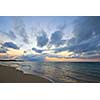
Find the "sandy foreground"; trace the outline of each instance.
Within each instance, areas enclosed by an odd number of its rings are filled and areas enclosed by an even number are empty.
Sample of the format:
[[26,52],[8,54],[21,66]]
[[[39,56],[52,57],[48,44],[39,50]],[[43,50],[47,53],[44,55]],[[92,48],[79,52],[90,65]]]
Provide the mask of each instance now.
[[0,65],[0,83],[50,83],[50,81],[44,78],[38,77],[40,76],[33,75],[25,74],[21,71],[17,70],[16,69],[11,67],[5,66]]

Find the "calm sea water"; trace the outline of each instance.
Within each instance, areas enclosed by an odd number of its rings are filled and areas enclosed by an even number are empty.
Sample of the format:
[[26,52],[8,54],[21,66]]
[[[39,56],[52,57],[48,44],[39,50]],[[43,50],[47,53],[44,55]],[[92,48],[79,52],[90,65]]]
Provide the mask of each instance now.
[[0,62],[0,64],[8,66],[14,67],[19,70],[23,71],[24,73],[33,74],[46,78],[52,81],[53,82],[100,82],[100,63],[98,62],[82,62],[78,63],[78,62],[73,63],[65,62]]

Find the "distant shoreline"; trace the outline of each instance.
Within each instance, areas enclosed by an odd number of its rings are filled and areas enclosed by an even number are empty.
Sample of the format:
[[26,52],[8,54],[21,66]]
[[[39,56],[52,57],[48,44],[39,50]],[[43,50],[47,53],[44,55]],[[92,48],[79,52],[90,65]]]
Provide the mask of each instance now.
[[13,62],[11,61],[20,62],[39,62],[40,63],[42,62],[53,63],[51,62],[56,63],[100,63],[100,61],[34,61],[22,60],[0,60],[0,62]]
[[5,62],[8,61],[6,62],[11,61],[21,62],[25,60],[0,60],[1,61]]
[[0,83],[50,83],[52,82],[44,78],[40,77],[36,75],[25,74],[21,71],[17,70],[14,68],[9,66],[9,67],[1,65],[0,66]]

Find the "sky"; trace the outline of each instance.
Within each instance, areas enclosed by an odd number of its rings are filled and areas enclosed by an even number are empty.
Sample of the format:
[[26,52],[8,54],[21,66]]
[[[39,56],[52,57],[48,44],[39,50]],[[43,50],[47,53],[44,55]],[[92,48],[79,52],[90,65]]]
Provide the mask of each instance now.
[[96,61],[100,61],[100,17],[98,16],[19,16],[0,16],[0,59],[3,60],[7,59],[8,60],[17,59],[33,61],[64,61],[73,62],[73,61],[77,62]]

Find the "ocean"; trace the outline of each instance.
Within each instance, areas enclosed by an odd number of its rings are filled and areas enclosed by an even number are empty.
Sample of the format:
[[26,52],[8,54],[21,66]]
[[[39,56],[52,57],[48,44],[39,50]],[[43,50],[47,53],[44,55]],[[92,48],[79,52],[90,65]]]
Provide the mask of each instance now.
[[41,77],[45,78],[51,81],[51,82],[58,83],[95,83],[100,82],[100,62],[17,62],[11,61],[13,62],[9,61],[11,62],[0,62],[0,65],[4,65],[10,67],[8,66],[13,67],[14,67],[18,70],[20,70],[24,72],[26,75],[26,73],[29,74],[37,75]]

